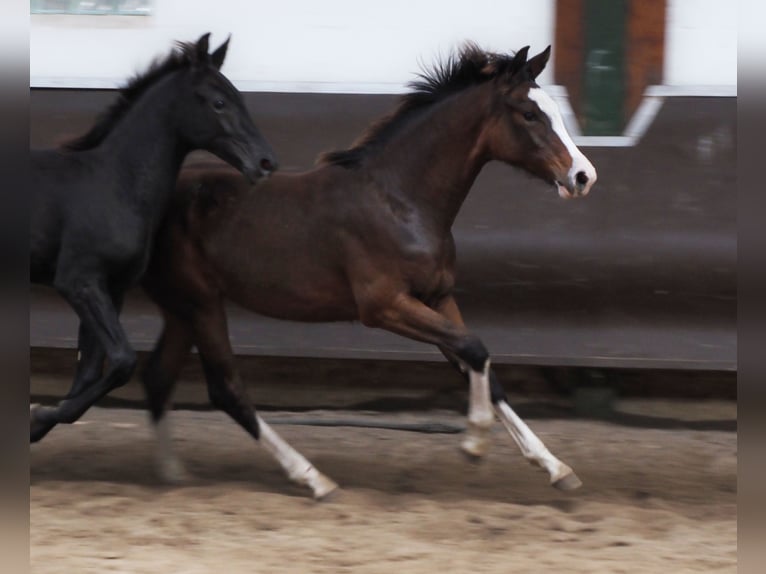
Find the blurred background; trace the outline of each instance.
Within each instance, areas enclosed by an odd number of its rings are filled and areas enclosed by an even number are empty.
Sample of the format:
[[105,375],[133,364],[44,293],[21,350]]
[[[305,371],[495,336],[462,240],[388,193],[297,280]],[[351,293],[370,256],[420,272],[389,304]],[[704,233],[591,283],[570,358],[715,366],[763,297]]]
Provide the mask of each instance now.
[[[256,120],[279,155],[283,171],[308,170],[320,152],[348,146],[372,121],[391,110],[416,74],[471,39],[490,51],[511,52],[529,44],[533,54],[552,44],[554,57],[538,81],[558,101],[571,134],[599,171],[599,180],[587,200],[562,202],[551,187],[501,164],[489,164],[479,177],[454,226],[458,249],[458,299],[469,326],[488,344],[494,363],[547,369],[582,368],[593,375],[620,369],[729,374],[736,373],[736,148],[737,42],[736,11],[720,0],[472,0],[439,0],[370,2],[287,0],[276,2],[221,0],[211,4],[169,0],[32,0],[30,36],[30,138],[32,147],[52,146],[85,130],[126,79],[169,50],[173,40],[192,40],[211,30],[213,46],[233,36],[223,71],[243,93]],[[441,362],[438,350],[354,324],[294,325],[231,309],[230,327],[233,344],[241,356]],[[48,290],[33,288],[29,338],[34,352],[62,351],[69,358],[76,341],[76,316]],[[124,320],[134,345],[145,351],[153,345],[160,323],[153,306],[137,291],[125,307]]]

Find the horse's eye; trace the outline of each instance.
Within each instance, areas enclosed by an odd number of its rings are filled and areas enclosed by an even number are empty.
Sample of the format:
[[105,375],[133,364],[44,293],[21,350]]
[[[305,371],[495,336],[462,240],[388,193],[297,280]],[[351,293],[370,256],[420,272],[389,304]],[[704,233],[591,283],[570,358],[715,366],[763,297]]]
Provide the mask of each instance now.
[[219,111],[223,109],[225,105],[225,103],[222,99],[218,99],[214,101],[213,106],[215,110],[219,110]]
[[524,112],[523,115],[524,119],[529,122],[537,120],[537,115],[533,112]]

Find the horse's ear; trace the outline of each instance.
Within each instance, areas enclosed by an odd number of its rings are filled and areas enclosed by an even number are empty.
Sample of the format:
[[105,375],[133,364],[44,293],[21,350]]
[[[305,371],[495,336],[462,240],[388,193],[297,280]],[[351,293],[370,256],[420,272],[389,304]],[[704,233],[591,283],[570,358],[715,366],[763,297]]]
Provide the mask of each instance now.
[[209,49],[209,43],[210,33],[206,33],[199,38],[195,45],[195,50],[196,62],[199,63],[207,62],[209,57],[208,51]]
[[231,38],[230,34],[226,41],[214,51],[211,55],[211,63],[216,69],[220,70],[225,59],[228,47]]
[[525,46],[516,52],[510,66],[511,73],[514,74],[524,66],[527,61],[527,57],[530,46]]
[[549,59],[551,51],[551,46],[549,45],[544,51],[527,61],[527,66],[532,79],[536,79],[545,67]]

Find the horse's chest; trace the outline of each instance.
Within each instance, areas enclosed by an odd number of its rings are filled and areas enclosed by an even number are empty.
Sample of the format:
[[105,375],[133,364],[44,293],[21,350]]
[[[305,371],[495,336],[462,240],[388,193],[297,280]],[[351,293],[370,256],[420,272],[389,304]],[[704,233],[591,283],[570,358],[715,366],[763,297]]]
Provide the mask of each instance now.
[[418,234],[411,242],[400,243],[397,247],[398,255],[406,280],[410,285],[413,293],[422,294],[422,298],[430,298],[450,291],[454,284],[454,272],[453,268],[454,252],[449,238],[436,237],[428,234]]
[[83,233],[79,240],[88,244],[90,250],[94,255],[98,254],[109,274],[123,282],[131,283],[136,281],[146,268],[151,252],[153,233],[153,227],[147,219],[129,214],[104,220],[101,225],[94,226],[90,229],[93,233]]

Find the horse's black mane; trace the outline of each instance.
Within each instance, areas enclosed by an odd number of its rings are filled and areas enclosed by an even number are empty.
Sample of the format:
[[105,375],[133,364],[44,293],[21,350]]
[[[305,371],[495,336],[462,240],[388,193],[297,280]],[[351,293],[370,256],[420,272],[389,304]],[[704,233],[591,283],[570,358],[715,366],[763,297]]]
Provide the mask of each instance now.
[[394,112],[375,123],[348,149],[324,153],[318,159],[319,163],[332,164],[347,167],[355,167],[359,165],[365,153],[371,148],[387,139],[401,124],[401,120],[416,110],[420,110],[470,86],[476,85],[506,74],[513,75],[522,68],[527,58],[519,59],[512,55],[500,54],[484,51],[472,42],[468,42],[455,54],[450,55],[444,61],[435,63],[434,67],[419,74],[419,79],[408,84],[412,91],[401,98],[400,103]]
[[198,59],[195,42],[177,42],[174,50],[164,58],[156,59],[145,72],[138,74],[129,80],[120,90],[116,101],[102,113],[88,132],[81,136],[63,145],[64,150],[75,151],[80,151],[94,148],[100,144],[111,130],[150,86],[169,73],[194,64]]

